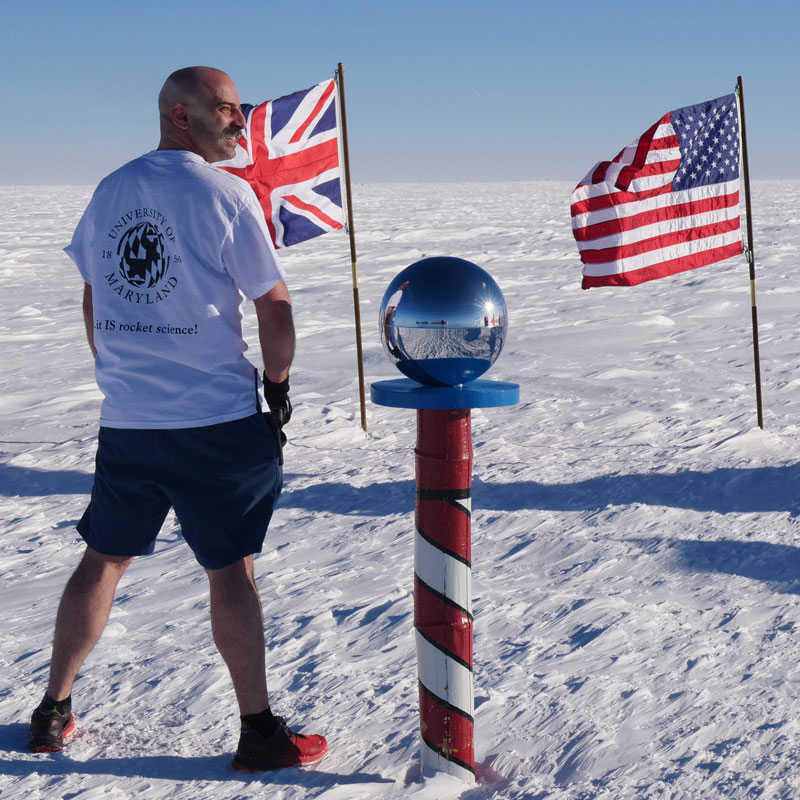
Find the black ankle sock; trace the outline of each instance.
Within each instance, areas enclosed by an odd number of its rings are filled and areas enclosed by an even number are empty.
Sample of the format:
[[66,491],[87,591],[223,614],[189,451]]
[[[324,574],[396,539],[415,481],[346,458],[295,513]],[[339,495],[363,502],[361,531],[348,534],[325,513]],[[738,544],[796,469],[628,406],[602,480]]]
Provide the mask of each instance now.
[[269,707],[263,711],[256,714],[240,716],[243,728],[248,728],[256,731],[262,736],[267,738],[272,735],[278,726],[277,722]]
[[60,701],[55,700],[46,692],[44,697],[40,705],[40,709],[44,711],[51,711],[56,710],[60,715],[65,716],[71,713],[71,695]]

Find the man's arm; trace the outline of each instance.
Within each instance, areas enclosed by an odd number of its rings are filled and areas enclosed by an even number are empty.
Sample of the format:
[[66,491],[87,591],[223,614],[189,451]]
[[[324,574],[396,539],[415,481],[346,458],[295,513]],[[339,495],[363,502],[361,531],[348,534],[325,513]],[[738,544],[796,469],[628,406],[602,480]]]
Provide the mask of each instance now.
[[87,339],[92,353],[93,357],[97,357],[97,351],[94,344],[94,318],[93,311],[92,288],[90,284],[84,283],[84,289],[82,307]]
[[280,383],[287,379],[295,350],[295,334],[289,293],[284,281],[279,281],[270,291],[254,300],[258,323],[259,337],[267,378],[274,383]]

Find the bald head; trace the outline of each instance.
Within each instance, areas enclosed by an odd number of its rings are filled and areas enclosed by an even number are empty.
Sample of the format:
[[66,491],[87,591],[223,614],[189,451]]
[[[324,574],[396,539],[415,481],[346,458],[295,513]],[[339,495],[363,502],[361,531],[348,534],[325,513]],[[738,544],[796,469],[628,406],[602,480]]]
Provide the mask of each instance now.
[[234,156],[236,142],[246,124],[242,114],[235,84],[225,72],[210,67],[196,66],[178,70],[169,76],[162,87],[158,100],[161,135],[160,149],[180,149],[197,153],[210,162],[225,160]]
[[191,101],[195,101],[205,93],[214,90],[215,83],[224,80],[230,81],[229,76],[221,70],[202,66],[194,66],[180,69],[172,73],[166,80],[160,92],[158,100],[159,113],[162,120],[169,117],[169,113],[173,106],[179,103],[187,104]]

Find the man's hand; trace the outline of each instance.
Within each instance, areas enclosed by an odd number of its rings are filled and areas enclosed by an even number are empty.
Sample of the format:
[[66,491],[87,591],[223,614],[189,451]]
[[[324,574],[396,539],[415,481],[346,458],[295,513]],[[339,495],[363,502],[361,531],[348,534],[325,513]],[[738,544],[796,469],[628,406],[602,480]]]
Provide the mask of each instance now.
[[292,406],[289,397],[289,381],[288,377],[279,383],[272,382],[264,371],[263,377],[264,395],[273,418],[280,432],[281,444],[285,445],[288,440],[282,428],[290,421],[292,413]]

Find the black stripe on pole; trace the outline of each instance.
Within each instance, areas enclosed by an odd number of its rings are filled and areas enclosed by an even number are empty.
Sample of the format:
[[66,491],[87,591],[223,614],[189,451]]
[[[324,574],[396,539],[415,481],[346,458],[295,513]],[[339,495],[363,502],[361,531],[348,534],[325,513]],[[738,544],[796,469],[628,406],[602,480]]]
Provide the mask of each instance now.
[[424,489],[416,488],[416,498],[423,501],[442,501],[456,508],[471,518],[471,510],[463,506],[459,501],[467,500],[471,498],[471,489]]
[[[451,659],[472,673],[473,669],[472,665],[451,650],[447,649],[437,642],[430,636],[424,632],[420,628],[416,628],[417,633],[432,647],[434,648],[443,655]],[[435,693],[431,692],[432,696],[436,697]]]
[[444,546],[438,541],[428,534],[423,531],[417,526],[416,529],[417,534],[429,544],[433,547],[457,561],[471,568],[471,564],[469,560],[462,555]]
[[474,723],[474,717],[470,714],[437,695],[433,692],[420,681],[418,681],[418,686],[422,688],[426,693],[444,708],[449,711],[453,711],[463,718]]
[[415,575],[416,580],[423,589],[442,602],[466,616],[471,620],[474,620],[473,614],[458,603],[443,593],[433,588],[419,577],[419,575]]

